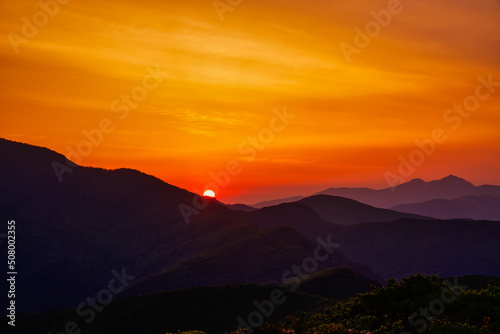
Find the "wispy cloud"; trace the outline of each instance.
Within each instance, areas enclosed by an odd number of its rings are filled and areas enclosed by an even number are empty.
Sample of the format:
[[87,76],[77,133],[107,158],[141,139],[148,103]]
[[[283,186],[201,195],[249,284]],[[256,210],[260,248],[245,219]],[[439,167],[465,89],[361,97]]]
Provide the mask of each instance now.
[[[130,116],[89,159],[89,163],[104,165],[137,160],[137,168],[152,168],[150,163],[140,163],[148,154],[169,163],[158,163],[153,171],[171,179],[190,180],[203,173],[198,160],[206,154],[211,165],[224,164],[223,158],[237,156],[237,144],[268,126],[272,108],[285,105],[301,116],[267,148],[254,166],[262,174],[270,166],[283,170],[265,182],[285,182],[306,174],[311,183],[336,172],[352,179],[359,179],[359,175],[393,163],[394,151],[418,138],[424,138],[433,127],[441,126],[443,112],[474,89],[478,76],[492,73],[496,81],[500,81],[498,62],[500,58],[500,3],[495,0],[404,1],[404,9],[351,64],[347,64],[338,46],[340,41],[353,41],[356,26],[363,27],[372,18],[369,12],[387,8],[386,0],[320,1],[310,0],[249,2],[235,10],[229,19],[221,23],[209,0],[167,1],[149,0],[71,1],[15,55],[6,36],[10,32],[21,34],[23,16],[30,19],[40,8],[36,0],[0,0],[0,71],[0,97],[2,104],[0,131],[10,137],[38,143],[63,152],[66,144],[81,136],[82,129],[91,128],[110,115],[110,103],[142,81],[146,67],[158,64],[170,75]],[[497,178],[498,163],[489,158],[500,151],[500,137],[495,126],[499,121],[499,98],[496,92],[441,149],[450,167],[459,168],[467,156],[488,148],[479,164],[485,166],[482,172]],[[449,148],[467,143],[463,152]],[[424,177],[433,178],[430,165]],[[182,172],[193,173],[186,177],[177,175]],[[299,173],[301,167],[310,173]]]

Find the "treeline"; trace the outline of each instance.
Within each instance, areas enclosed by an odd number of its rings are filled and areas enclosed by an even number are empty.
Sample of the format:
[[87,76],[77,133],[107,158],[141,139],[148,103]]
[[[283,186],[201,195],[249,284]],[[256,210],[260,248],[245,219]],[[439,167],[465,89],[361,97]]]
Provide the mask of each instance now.
[[340,302],[332,307],[327,307],[319,313],[311,314],[304,313],[296,317],[289,317],[281,323],[254,330],[255,334],[266,333],[324,334],[328,333],[343,334],[356,334],[361,333],[384,334],[388,333],[395,334],[418,333],[447,334],[475,333],[488,334],[500,333],[500,287],[492,285],[480,290],[469,289],[456,279],[452,281],[444,280],[439,280],[437,276],[426,276],[419,274],[398,282],[392,278],[385,287],[375,288],[370,292],[361,294],[349,300]]
[[284,320],[275,324],[268,324],[260,328],[241,329],[231,333],[264,334],[389,334],[427,333],[438,334],[495,334],[500,333],[500,287],[491,284],[484,288],[476,289],[468,287],[466,281],[462,282],[458,279],[442,280],[435,276],[428,276],[417,274],[398,282],[394,279],[389,280],[386,287],[373,287],[371,291],[322,309],[321,311],[313,313],[304,312],[297,316],[289,316]]

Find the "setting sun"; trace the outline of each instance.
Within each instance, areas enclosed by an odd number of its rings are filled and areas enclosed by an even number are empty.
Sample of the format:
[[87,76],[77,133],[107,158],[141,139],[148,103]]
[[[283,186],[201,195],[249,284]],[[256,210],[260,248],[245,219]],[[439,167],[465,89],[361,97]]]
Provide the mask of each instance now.
[[206,190],[203,195],[205,197],[210,197],[215,198],[215,194],[214,191],[210,190]]

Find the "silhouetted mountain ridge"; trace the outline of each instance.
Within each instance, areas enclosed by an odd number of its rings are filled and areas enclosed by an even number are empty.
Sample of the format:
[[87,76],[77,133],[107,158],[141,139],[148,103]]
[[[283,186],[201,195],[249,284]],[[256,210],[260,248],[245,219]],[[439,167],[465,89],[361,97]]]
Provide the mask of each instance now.
[[379,222],[392,221],[403,218],[427,219],[429,218],[421,215],[410,214],[387,209],[376,208],[351,199],[342,197],[325,195],[315,195],[298,201],[310,207],[319,214],[321,218],[332,223],[342,225],[350,225],[359,223],[372,221]]
[[[129,296],[183,288],[191,288],[199,286],[212,286],[236,283],[257,282],[275,285],[281,285],[283,273],[291,269],[293,265],[302,263],[303,259],[311,255],[317,244],[304,238],[299,232],[287,227],[276,227],[265,229],[234,242],[229,242],[185,260],[181,261],[157,274],[145,278],[134,283],[123,295]],[[325,260],[318,263],[319,270],[334,267],[356,267],[356,264],[350,263],[339,252],[335,251]],[[370,271],[368,275],[375,276]]]
[[[138,171],[127,169],[109,170],[72,165],[72,172],[65,175],[60,183],[52,167],[54,161],[67,164],[65,157],[47,149],[0,139],[0,185],[0,214],[4,220],[16,219],[17,264],[21,268],[30,268],[19,272],[16,284],[20,291],[30,291],[16,296],[20,311],[25,310],[37,311],[64,307],[72,308],[106,287],[112,277],[111,270],[123,270],[135,278],[125,295],[200,286],[242,282],[265,283],[280,283],[284,271],[312,256],[317,245],[316,237],[332,236],[332,241],[340,245],[328,260],[318,265],[318,270],[327,270],[332,267],[347,267],[371,279],[408,276],[418,272],[439,274],[448,276],[477,274],[500,275],[496,259],[500,251],[498,243],[500,226],[498,222],[454,220],[449,221],[414,219],[415,215],[377,208],[344,198],[327,196],[315,196],[291,203],[268,207],[250,212],[232,210],[216,200],[210,200],[206,208],[191,216],[188,225],[179,209],[179,204],[192,205],[195,194]],[[453,177],[444,180],[449,190],[471,188],[465,183]],[[422,187],[422,193],[442,183],[417,182],[405,186],[411,189]],[[489,192],[497,191],[495,185],[474,188]]]
[[265,207],[278,205],[284,203],[296,202],[297,201],[305,197],[301,196],[292,196],[294,197],[289,197],[280,199],[264,201],[254,204],[251,205],[251,207],[259,208],[263,208]]
[[493,275],[497,276],[500,272],[500,263],[497,259],[500,252],[500,222],[494,221],[479,221],[459,219],[447,220],[427,220],[401,219],[393,222],[374,222],[362,223],[349,226],[336,226],[332,233],[333,239],[342,244],[342,254],[348,259],[371,268],[384,279],[392,277],[406,277],[414,273],[434,274],[444,277],[477,274],[489,276]]
[[[147,292],[155,292],[166,289],[246,282],[258,283],[281,279],[282,268],[288,268],[311,255],[317,245],[292,229],[265,230],[247,221],[236,212],[214,199],[199,214],[190,216],[190,224],[186,223],[179,209],[179,204],[192,205],[195,194],[166,183],[152,176],[130,169],[109,170],[72,165],[72,172],[65,175],[60,183],[52,167],[53,162],[66,163],[64,156],[44,148],[23,144],[1,139],[0,144],[0,182],[3,190],[0,194],[0,214],[5,220],[15,219],[17,223],[17,266],[30,269],[20,271],[16,281],[19,291],[31,291],[17,295],[19,311],[33,311],[64,307],[73,308],[108,285],[114,270],[125,270],[127,274],[135,277],[133,284],[162,274],[174,278],[165,285],[155,285]],[[340,252],[331,258],[339,259],[349,266],[353,261],[342,260]],[[252,265],[251,276],[243,264]]]
[[244,211],[249,212],[257,210],[257,208],[243,204],[226,204],[227,207],[235,211]]
[[66,159],[61,155],[47,149],[4,140],[0,140],[0,182],[2,186],[0,215],[6,219],[15,219],[17,223],[18,266],[32,270],[20,271],[17,282],[20,291],[32,291],[32,294],[21,294],[17,297],[20,306],[28,310],[40,310],[57,307],[73,307],[108,284],[113,269],[118,270],[125,268],[128,273],[139,278],[154,274],[180,261],[228,242],[243,238],[259,231],[255,226],[236,217],[233,211],[213,200],[199,215],[192,215],[190,225],[186,224],[179,209],[181,202],[192,206],[194,194],[137,171],[128,169],[108,170],[77,166],[59,182],[51,165],[54,160],[65,164]]
[[313,241],[319,236],[327,234],[331,229],[331,223],[324,220],[320,217],[319,213],[314,210],[305,204],[300,202],[294,202],[290,203],[284,203],[274,206],[265,207],[255,211],[243,213],[242,218],[247,220],[262,228],[285,226],[295,229]]
[[413,179],[408,182],[399,185],[393,188],[387,188],[379,190],[375,190],[368,188],[332,188],[322,191],[316,194],[325,194],[350,198],[376,207],[385,208],[390,208],[400,204],[415,203],[422,202],[434,199],[452,199],[469,195],[484,195],[488,194],[495,195],[500,195],[500,186],[493,186],[487,185],[477,187],[463,179],[453,175],[450,175],[439,180],[435,180],[426,182],[421,179]]
[[399,211],[425,215],[440,219],[467,218],[479,220],[495,220],[500,221],[500,196],[487,195],[477,196],[470,195],[454,199],[436,199],[420,203],[408,204],[401,204],[394,207],[393,209]]
[[[392,188],[386,188],[378,190],[364,187],[351,188],[347,187],[331,188],[318,192],[312,195],[327,195],[348,198],[376,207],[389,209],[401,204],[419,203],[435,199],[453,199],[469,195],[478,196],[487,195],[500,196],[500,186],[488,185],[475,186],[466,180],[454,175],[449,175],[439,180],[425,181],[419,178],[415,178],[409,181]],[[266,201],[251,205],[258,208],[297,201],[304,198],[303,196],[291,197]]]

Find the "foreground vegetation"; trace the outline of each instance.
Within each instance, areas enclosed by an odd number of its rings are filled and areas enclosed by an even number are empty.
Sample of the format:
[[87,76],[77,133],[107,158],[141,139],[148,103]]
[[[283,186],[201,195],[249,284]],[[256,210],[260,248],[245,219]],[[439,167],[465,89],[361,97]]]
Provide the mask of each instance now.
[[476,290],[468,289],[457,280],[445,281],[440,280],[435,276],[426,276],[419,274],[398,282],[392,278],[385,287],[375,288],[370,292],[361,294],[349,300],[340,302],[333,306],[325,307],[322,311],[314,313],[303,313],[297,317],[289,316],[282,322],[256,329],[250,329],[247,333],[270,333],[321,334],[384,334],[388,333],[395,334],[418,333],[447,334],[475,333],[486,334],[500,333],[500,287],[491,285],[484,289]]
[[[247,334],[397,334],[415,333],[452,334],[500,334],[500,279],[496,277],[470,276],[444,281],[434,276],[426,276],[418,274],[401,281],[389,280],[386,287],[373,287],[364,293],[352,293],[350,298],[340,301],[319,296],[272,286],[246,284],[188,289],[141,296],[112,302],[96,315],[94,321],[86,324],[74,310],[62,310],[33,314],[19,314],[16,331],[20,333],[64,333],[67,325],[72,321],[78,323],[83,333],[102,334],[110,333],[133,334],[163,334],[167,332],[185,334],[221,334],[234,332],[238,326],[238,318],[246,319],[260,309],[254,305],[255,300],[262,304],[269,299],[275,289],[282,289],[287,300],[275,306],[272,311],[267,312],[265,319],[268,323],[259,328],[248,328]],[[332,286],[338,289],[346,289],[352,285],[339,286],[337,280],[325,281],[316,277],[311,281],[324,290]],[[6,332],[6,322],[0,326],[0,333]]]

